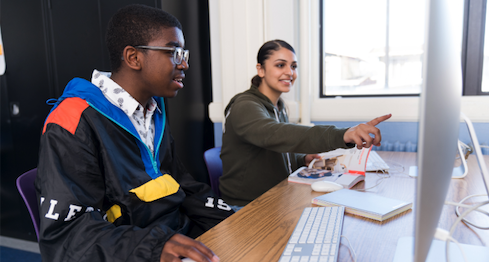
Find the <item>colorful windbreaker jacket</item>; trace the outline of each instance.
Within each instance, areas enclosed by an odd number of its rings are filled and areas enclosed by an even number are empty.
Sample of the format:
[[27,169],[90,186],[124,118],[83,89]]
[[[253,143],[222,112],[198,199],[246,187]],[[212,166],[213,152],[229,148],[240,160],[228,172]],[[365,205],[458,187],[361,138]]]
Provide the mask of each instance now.
[[163,99],[155,96],[160,110],[154,113],[155,129],[155,151],[154,156],[142,141],[130,120],[123,111],[109,102],[98,87],[83,79],[76,78],[69,82],[63,94],[57,101],[47,118],[42,131],[36,187],[40,205],[40,230],[39,243],[43,261],[49,262],[62,261],[159,261],[163,246],[176,232],[195,237],[209,229],[234,212],[215,195],[208,185],[196,181],[185,169],[175,154],[175,146],[167,124]]

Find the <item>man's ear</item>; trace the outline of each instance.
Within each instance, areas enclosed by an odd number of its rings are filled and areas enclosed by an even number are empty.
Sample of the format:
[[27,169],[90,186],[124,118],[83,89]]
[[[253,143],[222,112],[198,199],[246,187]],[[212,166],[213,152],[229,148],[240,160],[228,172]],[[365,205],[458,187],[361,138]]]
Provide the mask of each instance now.
[[142,53],[140,52],[135,48],[131,46],[126,46],[123,51],[122,56],[123,64],[124,64],[130,68],[136,70],[140,70],[141,68],[142,61],[143,57]]
[[261,67],[263,66],[259,63],[258,62],[256,66],[257,70],[257,75],[261,78],[263,78],[265,76],[264,67]]

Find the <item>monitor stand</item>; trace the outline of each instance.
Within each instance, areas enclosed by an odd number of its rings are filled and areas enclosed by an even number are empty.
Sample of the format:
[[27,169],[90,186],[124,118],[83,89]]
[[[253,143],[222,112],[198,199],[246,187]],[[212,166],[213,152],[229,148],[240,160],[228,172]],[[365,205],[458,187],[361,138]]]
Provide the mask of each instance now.
[[[462,149],[461,143],[459,140],[458,147],[458,155],[460,156],[462,164],[457,167],[453,168],[452,178],[463,178],[467,175],[468,171],[467,164],[465,157],[464,158],[465,154]],[[409,169],[409,176],[413,177],[417,177],[418,173],[418,167],[416,166],[410,166]]]
[[[414,237],[401,237],[398,241],[393,262],[413,262],[413,249]],[[485,262],[489,261],[489,247],[472,245],[465,244],[461,244],[468,262]],[[425,262],[435,262],[446,261],[446,241],[433,240],[432,244]],[[450,243],[450,261],[465,261],[461,251],[455,243]]]

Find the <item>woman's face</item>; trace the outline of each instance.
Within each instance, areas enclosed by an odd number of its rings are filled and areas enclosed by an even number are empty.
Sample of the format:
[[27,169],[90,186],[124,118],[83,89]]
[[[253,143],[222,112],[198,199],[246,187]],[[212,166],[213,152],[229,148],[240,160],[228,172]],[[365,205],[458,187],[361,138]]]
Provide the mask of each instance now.
[[271,89],[271,91],[278,92],[278,93],[289,92],[291,88],[297,77],[297,62],[296,55],[291,51],[285,48],[281,48],[278,50],[273,52],[264,62],[264,64],[257,64],[257,68],[258,74],[262,79],[260,86]]

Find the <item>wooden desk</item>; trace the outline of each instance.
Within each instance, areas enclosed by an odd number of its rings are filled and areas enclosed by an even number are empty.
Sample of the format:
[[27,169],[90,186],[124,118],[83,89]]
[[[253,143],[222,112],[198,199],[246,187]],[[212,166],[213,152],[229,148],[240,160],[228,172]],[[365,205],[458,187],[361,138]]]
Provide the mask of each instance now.
[[[304,208],[312,206],[311,199],[322,194],[312,191],[309,185],[290,183],[285,180],[233,215],[202,235],[198,239],[210,248],[220,257],[222,262],[233,262],[278,261],[287,242],[293,231]],[[414,213],[412,209],[382,222],[345,213],[342,235],[347,236],[357,255],[357,261],[373,261],[380,262],[393,260],[398,238],[405,236],[412,236]],[[409,166],[416,164],[416,153],[394,152],[377,152],[391,167],[391,177],[385,180],[378,186],[368,191],[384,196],[414,202],[415,183],[416,179],[408,176]],[[465,179],[452,179],[447,199],[456,202],[471,194],[486,193],[475,156],[471,155],[468,160],[469,173]],[[489,232],[459,224],[453,237],[461,243],[489,246]],[[441,216],[439,227],[449,230],[456,217],[453,206],[445,206]],[[342,238],[339,254],[338,261],[353,261],[346,240]],[[375,173],[368,173],[365,182],[361,182],[355,187],[368,188],[376,184],[378,177]],[[489,219],[477,214],[473,219],[489,227]],[[485,156],[486,163],[489,163],[489,156]]]

